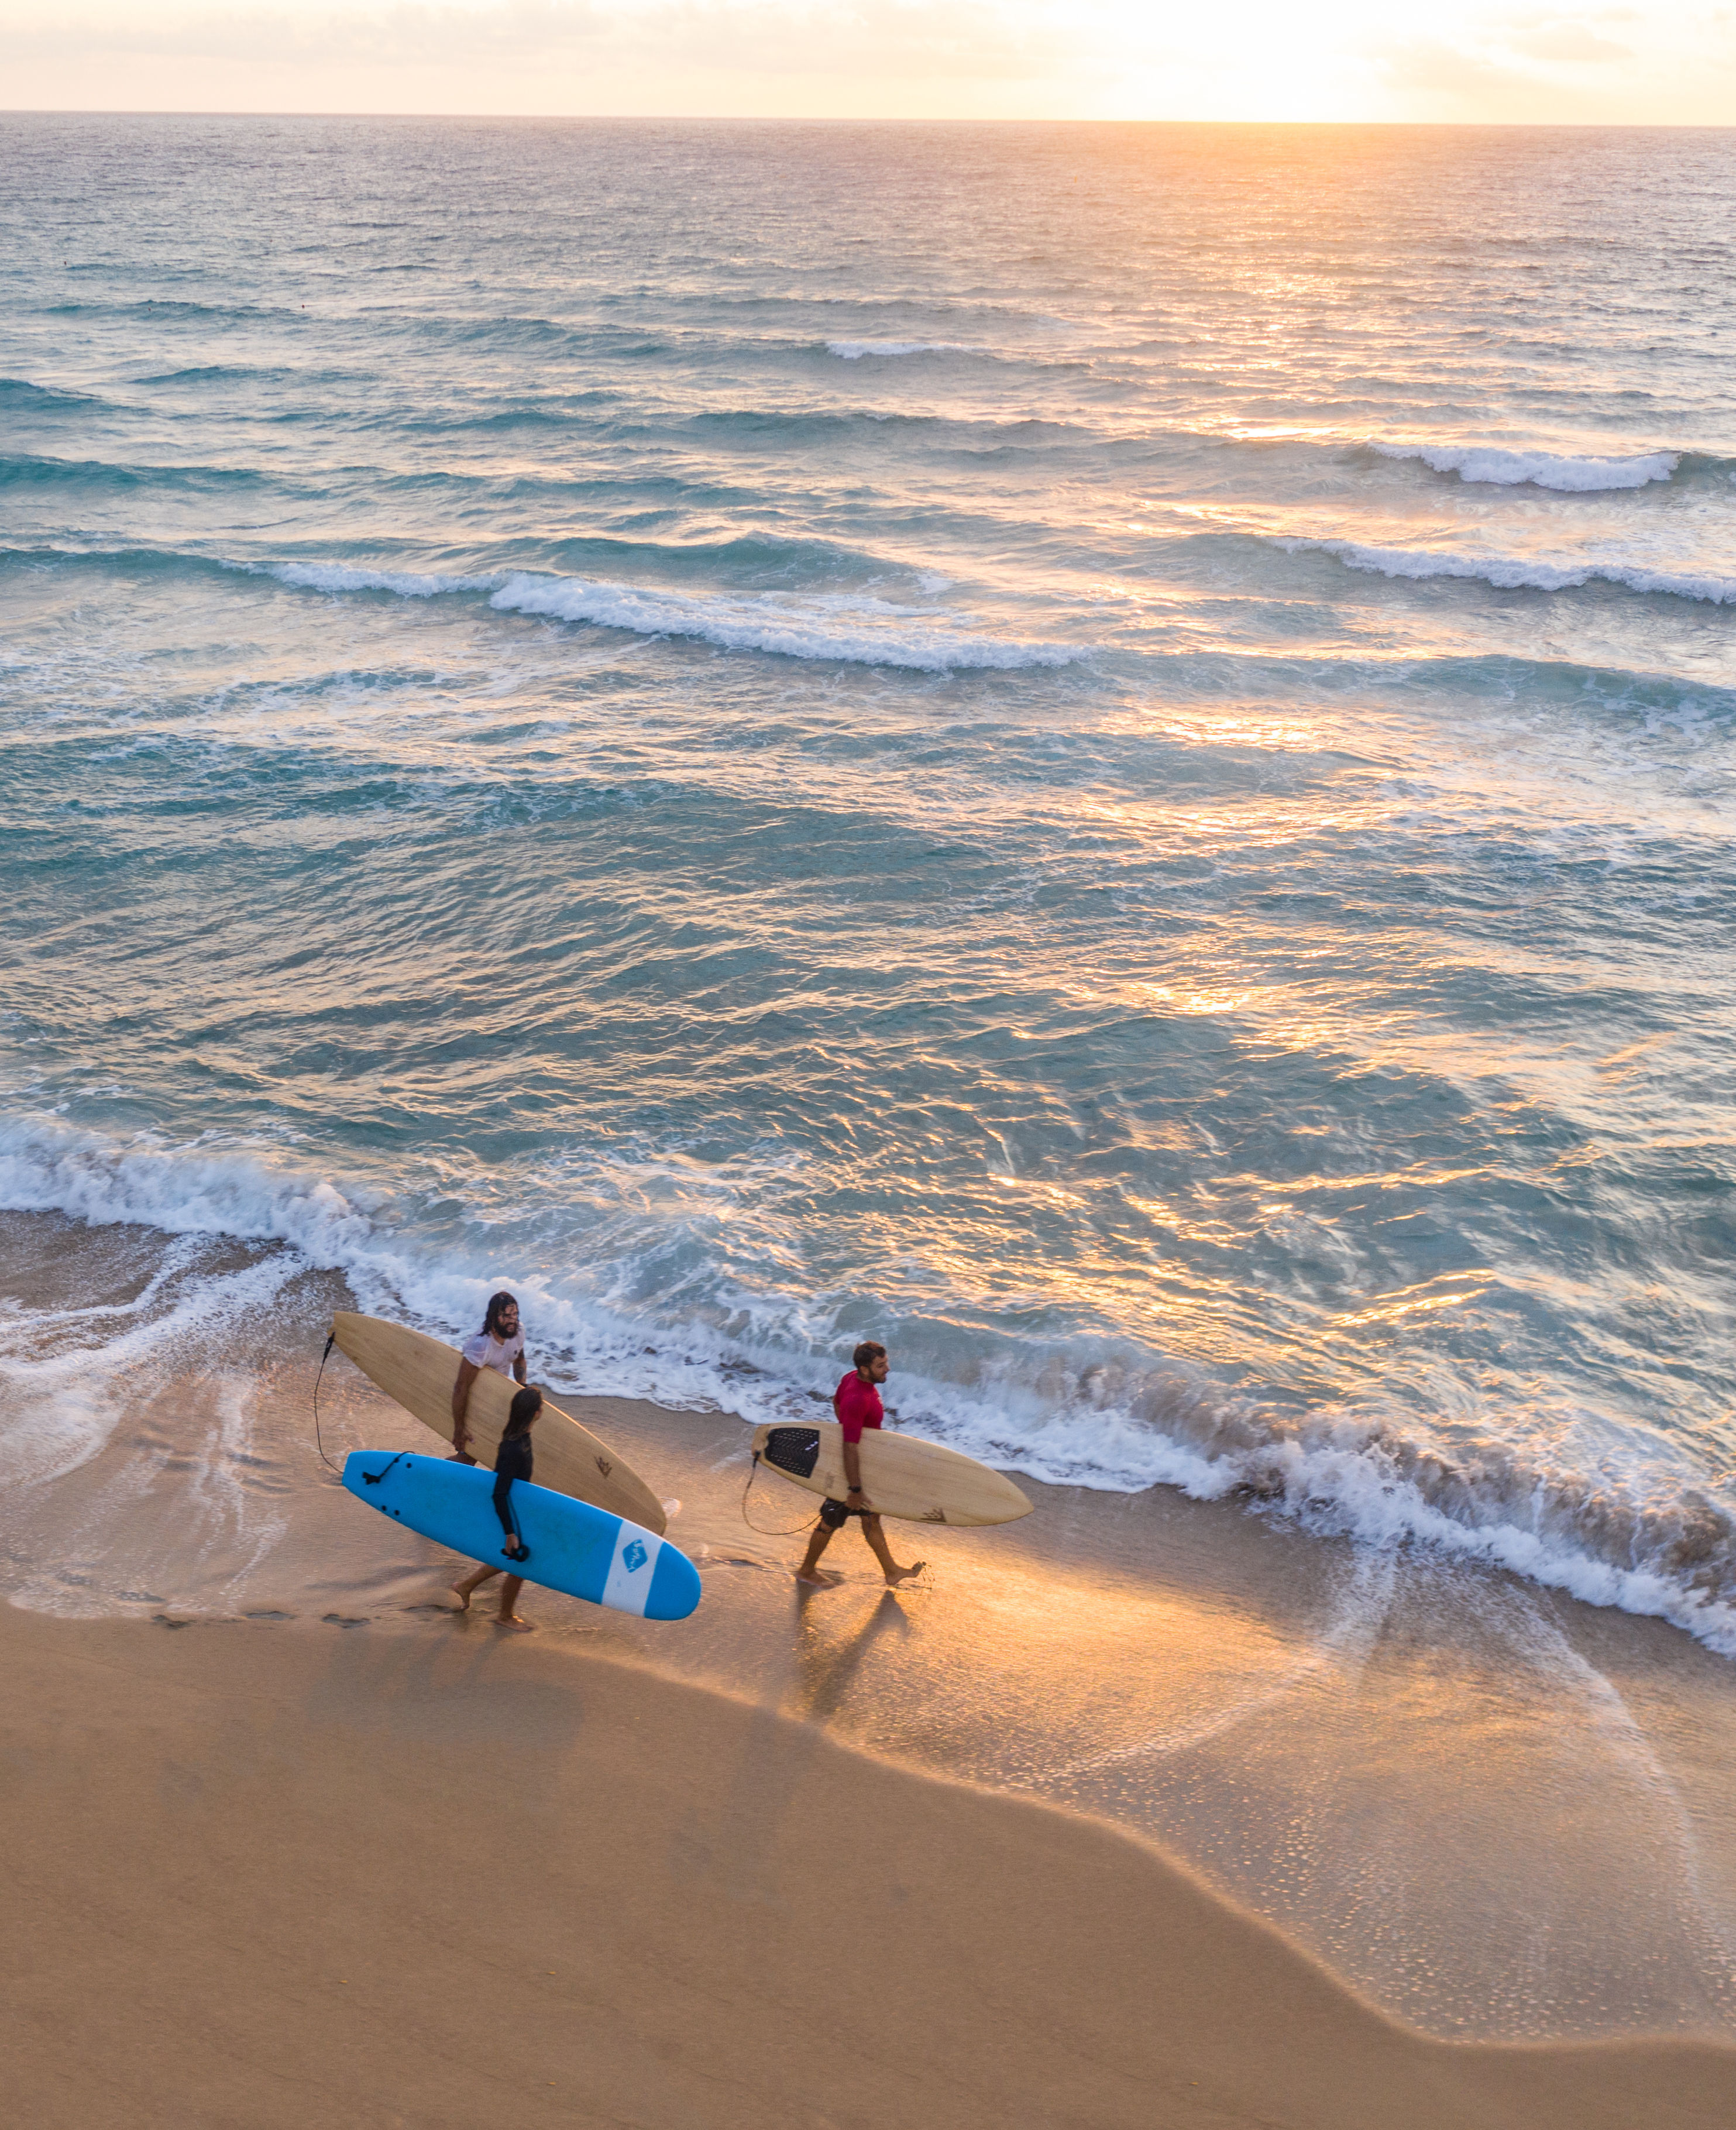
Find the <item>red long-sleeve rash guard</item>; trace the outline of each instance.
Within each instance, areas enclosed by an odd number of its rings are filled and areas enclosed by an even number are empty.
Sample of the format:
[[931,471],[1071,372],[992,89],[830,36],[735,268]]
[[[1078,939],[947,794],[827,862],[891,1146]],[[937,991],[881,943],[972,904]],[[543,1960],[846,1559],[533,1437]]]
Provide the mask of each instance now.
[[859,1443],[865,1429],[880,1429],[885,1414],[876,1387],[864,1381],[854,1368],[842,1378],[835,1394],[835,1408],[846,1444]]

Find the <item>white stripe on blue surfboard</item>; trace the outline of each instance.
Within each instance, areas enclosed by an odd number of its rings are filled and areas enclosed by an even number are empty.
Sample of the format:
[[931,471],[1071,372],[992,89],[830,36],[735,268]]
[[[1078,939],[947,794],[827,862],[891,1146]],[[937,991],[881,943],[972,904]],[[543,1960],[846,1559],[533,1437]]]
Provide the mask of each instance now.
[[622,1519],[600,1602],[623,1612],[643,1617],[663,1542],[659,1537]]

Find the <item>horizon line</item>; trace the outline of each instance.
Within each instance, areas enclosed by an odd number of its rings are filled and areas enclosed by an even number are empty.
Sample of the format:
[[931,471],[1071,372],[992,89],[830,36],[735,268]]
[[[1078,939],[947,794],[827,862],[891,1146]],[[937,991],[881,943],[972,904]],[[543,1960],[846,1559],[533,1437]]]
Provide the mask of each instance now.
[[339,109],[147,108],[132,107],[0,106],[0,118],[33,117],[76,117],[293,119],[421,122],[432,120],[541,123],[930,127],[1006,128],[1013,127],[1217,128],[1323,130],[1588,132],[1665,131],[1712,134],[1736,133],[1736,122],[1719,124],[1665,120],[1354,119],[881,116],[785,113],[599,112],[436,110],[410,112]]

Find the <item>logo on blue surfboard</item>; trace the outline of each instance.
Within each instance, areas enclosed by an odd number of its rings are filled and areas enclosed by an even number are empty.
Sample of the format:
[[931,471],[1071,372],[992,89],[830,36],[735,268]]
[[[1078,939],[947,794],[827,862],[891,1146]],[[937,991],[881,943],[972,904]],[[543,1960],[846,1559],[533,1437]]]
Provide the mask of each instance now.
[[636,1572],[645,1564],[648,1558],[647,1550],[641,1540],[634,1539],[623,1550],[622,1558],[629,1572]]

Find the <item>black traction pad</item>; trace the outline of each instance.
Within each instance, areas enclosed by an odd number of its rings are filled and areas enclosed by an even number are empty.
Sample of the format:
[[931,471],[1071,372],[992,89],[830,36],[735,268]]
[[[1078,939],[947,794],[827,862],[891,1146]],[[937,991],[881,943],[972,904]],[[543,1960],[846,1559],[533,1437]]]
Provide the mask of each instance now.
[[768,1464],[804,1479],[811,1477],[818,1461],[821,1437],[817,1429],[791,1426],[775,1428],[769,1430],[763,1454]]

